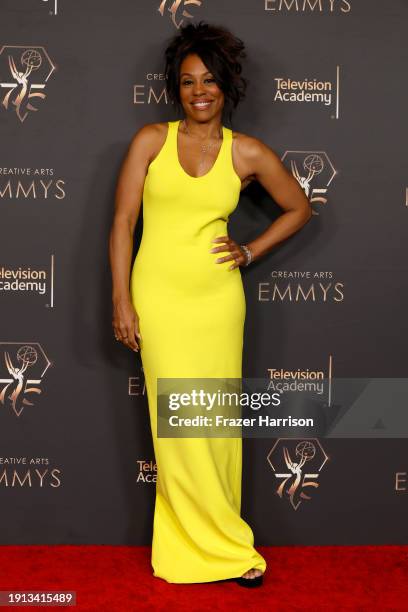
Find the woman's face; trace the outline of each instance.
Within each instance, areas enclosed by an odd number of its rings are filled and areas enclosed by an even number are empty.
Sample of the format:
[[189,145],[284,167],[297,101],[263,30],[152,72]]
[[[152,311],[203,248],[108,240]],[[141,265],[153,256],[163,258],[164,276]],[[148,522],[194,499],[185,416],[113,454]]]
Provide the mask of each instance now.
[[198,121],[206,121],[218,115],[221,115],[224,104],[224,95],[221,89],[218,87],[212,74],[204,64],[199,56],[195,54],[190,54],[184,58],[181,64],[180,71],[180,99],[186,115]]

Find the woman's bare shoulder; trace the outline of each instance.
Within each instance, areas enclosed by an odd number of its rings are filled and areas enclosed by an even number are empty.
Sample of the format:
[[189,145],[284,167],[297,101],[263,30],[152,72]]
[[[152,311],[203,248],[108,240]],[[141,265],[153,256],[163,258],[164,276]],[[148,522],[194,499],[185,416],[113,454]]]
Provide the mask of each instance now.
[[149,162],[154,159],[165,142],[168,129],[168,121],[163,122],[147,123],[138,128],[131,140],[131,145],[142,148],[147,156]]
[[243,172],[252,175],[268,160],[268,164],[272,164],[276,167],[281,165],[280,157],[275,150],[259,138],[240,132],[233,131],[233,154],[237,164]]
[[263,141],[253,136],[240,132],[236,131],[232,131],[232,135],[234,143],[234,147],[238,150],[238,152],[246,156],[249,155],[249,156],[254,155],[261,153],[263,149],[267,146]]
[[155,139],[167,133],[168,126],[168,122],[166,121],[164,122],[146,123],[137,129],[133,135],[133,139],[137,138],[142,139]]
[[236,131],[232,131],[233,144],[232,149],[233,162],[236,172],[241,179],[242,183],[241,191],[250,183],[256,179],[256,178],[253,168],[253,159],[260,155],[262,149],[265,145],[257,138],[241,132]]

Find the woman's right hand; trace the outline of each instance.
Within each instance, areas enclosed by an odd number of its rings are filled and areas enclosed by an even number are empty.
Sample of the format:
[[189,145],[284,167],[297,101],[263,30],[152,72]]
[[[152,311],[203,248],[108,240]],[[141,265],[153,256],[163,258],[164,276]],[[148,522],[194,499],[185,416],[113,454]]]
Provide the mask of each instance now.
[[121,341],[126,346],[137,352],[139,349],[139,345],[136,337],[141,341],[141,337],[139,327],[139,318],[131,301],[129,300],[120,300],[113,303],[113,315],[112,324],[116,340]]

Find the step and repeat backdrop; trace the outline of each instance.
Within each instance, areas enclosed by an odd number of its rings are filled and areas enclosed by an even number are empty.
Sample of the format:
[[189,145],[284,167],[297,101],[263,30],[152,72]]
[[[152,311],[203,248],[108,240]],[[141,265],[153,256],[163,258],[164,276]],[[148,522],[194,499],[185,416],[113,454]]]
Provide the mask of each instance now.
[[[163,50],[182,25],[201,20],[226,26],[246,43],[244,74],[249,82],[247,96],[227,127],[260,138],[275,151],[309,197],[314,215],[303,229],[242,272],[247,301],[243,376],[269,379],[273,384],[309,382],[319,388],[330,419],[343,413],[335,391],[336,378],[353,379],[351,403],[363,393],[366,379],[404,379],[408,376],[407,271],[408,212],[406,196],[406,78],[407,46],[403,44],[408,3],[402,0],[170,0],[0,0],[0,216],[1,238],[0,279],[1,321],[0,348],[0,499],[2,510],[1,544],[151,544],[156,475],[141,357],[115,341],[111,325],[112,307],[108,245],[117,175],[133,135],[143,124],[179,118],[166,93]],[[383,413],[365,413],[364,435],[244,439],[243,512],[254,531],[257,545],[407,543],[408,441],[403,427],[388,435],[387,396],[382,399]],[[256,182],[245,189],[229,223],[229,234],[239,242],[251,241],[282,213],[268,193]],[[143,229],[140,215],[134,242],[134,258]]]

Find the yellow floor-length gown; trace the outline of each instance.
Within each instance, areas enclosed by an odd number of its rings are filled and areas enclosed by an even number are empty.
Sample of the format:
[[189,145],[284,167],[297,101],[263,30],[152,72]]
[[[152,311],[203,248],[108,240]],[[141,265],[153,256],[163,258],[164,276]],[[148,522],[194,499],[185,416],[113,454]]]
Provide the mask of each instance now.
[[246,308],[240,268],[228,269],[232,262],[214,263],[227,252],[210,253],[213,238],[227,235],[228,218],[238,204],[241,182],[232,165],[232,130],[223,126],[223,140],[215,163],[205,175],[197,177],[190,176],[180,164],[177,145],[180,120],[169,121],[165,144],[148,168],[143,195],[143,235],[131,273],[131,298],[139,317],[141,337],[140,352],[144,372],[157,470],[156,496],[153,526],[152,557],[153,575],[172,583],[200,583],[238,577],[251,568],[266,569],[266,562],[254,547],[254,536],[250,527],[241,517],[242,438],[165,438],[157,436],[157,378],[197,377],[202,378],[242,378],[243,332]]

